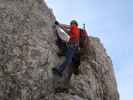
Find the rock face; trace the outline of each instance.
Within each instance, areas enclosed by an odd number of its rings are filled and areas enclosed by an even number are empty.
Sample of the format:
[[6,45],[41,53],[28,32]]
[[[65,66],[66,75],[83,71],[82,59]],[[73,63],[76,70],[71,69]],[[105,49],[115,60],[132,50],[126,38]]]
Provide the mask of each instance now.
[[[58,85],[53,83],[59,80],[66,78],[64,77],[62,78],[54,77],[51,71],[51,68],[56,66],[63,62],[63,58],[59,58],[56,54],[59,50],[56,44],[56,37],[54,28],[54,24],[55,18],[51,10],[46,5],[43,0],[0,0],[0,100],[119,100],[119,97],[111,60],[107,55],[104,48],[100,42],[101,41],[97,38],[90,37],[90,47],[84,56],[82,57],[80,67],[80,73],[78,76],[72,75],[70,82],[70,87],[68,93],[55,93],[53,89]],[[65,85],[67,84],[66,80],[63,80]]]

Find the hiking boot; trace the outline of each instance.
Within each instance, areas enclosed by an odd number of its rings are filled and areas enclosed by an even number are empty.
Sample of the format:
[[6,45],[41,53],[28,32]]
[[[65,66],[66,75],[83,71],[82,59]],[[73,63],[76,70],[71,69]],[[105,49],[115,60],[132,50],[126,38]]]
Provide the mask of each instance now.
[[52,70],[53,74],[58,75],[61,77],[62,77],[62,72],[61,72],[56,68],[52,68]]
[[64,88],[58,87],[59,88],[55,88],[55,93],[68,93],[69,91],[69,89],[68,88]]
[[60,57],[64,56],[63,50],[62,52],[57,52],[57,55]]
[[79,69],[77,68],[74,69],[74,74],[77,75],[79,75]]

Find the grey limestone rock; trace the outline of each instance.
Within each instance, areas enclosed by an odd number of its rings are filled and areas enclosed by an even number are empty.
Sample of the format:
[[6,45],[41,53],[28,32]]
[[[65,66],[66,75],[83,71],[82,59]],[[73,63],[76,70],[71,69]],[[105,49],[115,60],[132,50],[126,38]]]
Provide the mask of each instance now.
[[[81,58],[80,73],[78,76],[73,75],[69,68],[66,71],[65,77],[61,78],[53,75],[51,71],[52,68],[62,63],[64,58],[60,58],[55,54],[60,50],[56,45],[56,38],[54,26],[55,17],[50,9],[46,5],[43,0],[0,0],[0,100],[119,100],[119,94],[118,96],[117,86],[114,74],[111,60],[106,53],[104,48],[100,42],[98,38],[91,37],[90,47],[85,55]],[[69,90],[66,94],[65,92],[61,93],[55,93],[54,88],[58,85],[63,85],[69,87]],[[67,80],[67,73],[68,71],[72,75],[71,80]],[[57,84],[60,80],[62,84]]]

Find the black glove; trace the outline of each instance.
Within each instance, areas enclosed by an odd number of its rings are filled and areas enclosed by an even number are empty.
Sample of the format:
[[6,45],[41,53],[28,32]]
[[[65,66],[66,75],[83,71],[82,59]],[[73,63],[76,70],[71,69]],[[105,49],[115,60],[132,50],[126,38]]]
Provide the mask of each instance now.
[[59,22],[57,21],[55,21],[55,25],[59,25]]

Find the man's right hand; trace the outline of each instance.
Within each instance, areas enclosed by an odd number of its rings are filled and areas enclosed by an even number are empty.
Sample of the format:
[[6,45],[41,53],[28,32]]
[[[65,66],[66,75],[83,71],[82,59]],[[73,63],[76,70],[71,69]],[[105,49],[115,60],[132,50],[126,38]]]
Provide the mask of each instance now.
[[59,25],[59,22],[57,21],[55,21],[55,25]]

